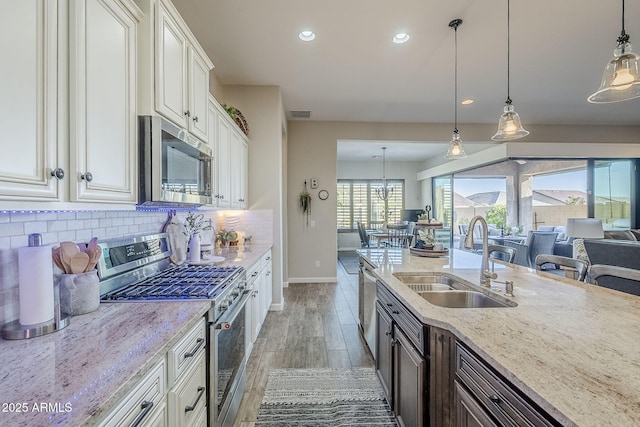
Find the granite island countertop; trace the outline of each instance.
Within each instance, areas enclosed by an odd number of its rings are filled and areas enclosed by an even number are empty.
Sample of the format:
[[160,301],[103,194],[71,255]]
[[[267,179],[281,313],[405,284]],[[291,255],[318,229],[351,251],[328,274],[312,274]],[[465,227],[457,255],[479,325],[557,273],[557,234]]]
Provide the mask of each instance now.
[[481,256],[454,249],[447,258],[427,258],[410,255],[409,250],[389,250],[361,249],[360,253],[378,267],[373,271],[401,301],[423,322],[448,330],[482,357],[499,372],[562,424],[569,426],[640,426],[640,297],[615,291],[518,266],[495,264],[499,280],[513,280],[515,297],[509,298],[517,303],[518,307],[465,309],[439,307],[429,303],[392,275],[401,272],[439,272],[451,274],[474,284],[479,284]]
[[[136,302],[122,303],[101,303],[98,310],[87,314],[71,317],[69,326],[55,333],[25,340],[0,340],[0,426],[38,426],[59,425],[70,426],[93,425],[114,407],[132,386],[145,375],[188,330],[201,320],[211,306],[211,301],[193,300],[187,301]],[[254,245],[218,250],[216,254],[225,257],[224,265],[250,267],[270,249],[272,245]],[[40,412],[41,403],[49,407]],[[18,412],[23,407],[25,412]]]

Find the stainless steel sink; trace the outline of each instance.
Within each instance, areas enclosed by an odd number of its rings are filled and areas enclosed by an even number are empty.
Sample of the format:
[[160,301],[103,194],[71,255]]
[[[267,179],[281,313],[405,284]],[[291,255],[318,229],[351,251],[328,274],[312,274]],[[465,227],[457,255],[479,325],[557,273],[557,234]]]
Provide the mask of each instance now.
[[451,290],[447,291],[418,292],[419,295],[430,303],[438,306],[452,308],[478,308],[501,307],[513,307],[518,305],[515,302],[505,299],[498,300],[480,292],[463,290]]
[[395,277],[430,303],[438,306],[452,308],[475,308],[498,307],[516,307],[517,303],[497,294],[493,295],[490,291],[484,290],[473,284],[442,273],[419,273],[400,272],[392,274]]
[[440,274],[431,273],[427,274],[401,273],[395,273],[392,275],[405,284],[411,289],[417,292],[434,291],[444,291],[454,289],[456,281],[450,277]]

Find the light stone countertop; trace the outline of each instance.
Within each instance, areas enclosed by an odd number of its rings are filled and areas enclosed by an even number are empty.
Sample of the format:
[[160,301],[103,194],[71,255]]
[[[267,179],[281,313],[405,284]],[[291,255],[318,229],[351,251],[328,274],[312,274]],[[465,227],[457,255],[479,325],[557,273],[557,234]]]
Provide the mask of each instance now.
[[[61,425],[70,426],[93,425],[114,407],[129,389],[148,372],[185,333],[199,321],[211,306],[211,301],[178,301],[115,303],[101,303],[98,310],[84,315],[71,317],[69,326],[52,334],[25,340],[0,340],[0,425],[13,427]],[[216,255],[226,256],[223,265],[237,265],[247,268],[254,264],[271,246],[266,244],[217,250]],[[52,405],[53,412],[34,412],[34,406],[43,403]],[[26,404],[27,412],[9,411],[11,403]],[[66,402],[71,403],[71,411],[65,411]]]
[[475,284],[479,284],[481,256],[454,249],[447,258],[429,258],[410,255],[409,250],[389,250],[363,249],[359,253],[378,266],[374,272],[403,303],[423,322],[448,330],[482,357],[499,372],[563,425],[628,427],[640,425],[640,297],[611,290],[518,266],[496,265],[499,280],[513,280],[516,307],[463,309],[438,307],[429,303],[393,276],[397,272],[439,272],[448,273]]

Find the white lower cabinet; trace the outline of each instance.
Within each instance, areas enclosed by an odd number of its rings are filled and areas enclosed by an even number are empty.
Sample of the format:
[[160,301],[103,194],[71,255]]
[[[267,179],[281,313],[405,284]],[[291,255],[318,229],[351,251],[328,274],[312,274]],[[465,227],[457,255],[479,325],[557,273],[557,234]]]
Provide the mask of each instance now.
[[271,257],[272,253],[270,249],[266,254],[261,257],[254,265],[247,270],[247,280],[248,284],[253,284],[252,295],[247,304],[246,317],[246,323],[249,330],[247,346],[250,349],[257,338],[267,314],[272,301],[272,262]]
[[206,362],[204,353],[201,353],[195,361],[184,374],[184,375],[168,393],[168,415],[169,425],[174,427],[198,425],[194,422],[201,418],[201,414],[206,412]]
[[122,398],[120,402],[97,426],[104,427],[126,426],[135,425],[139,427],[146,426],[166,426],[166,422],[165,387],[166,383],[165,370],[166,366],[164,359],[154,366],[145,377],[141,380]]
[[207,421],[206,358],[206,338],[207,325],[204,318],[187,332],[168,351],[138,383],[131,388],[115,407],[96,426],[103,427],[128,426],[145,427],[162,427],[199,426],[206,427]]

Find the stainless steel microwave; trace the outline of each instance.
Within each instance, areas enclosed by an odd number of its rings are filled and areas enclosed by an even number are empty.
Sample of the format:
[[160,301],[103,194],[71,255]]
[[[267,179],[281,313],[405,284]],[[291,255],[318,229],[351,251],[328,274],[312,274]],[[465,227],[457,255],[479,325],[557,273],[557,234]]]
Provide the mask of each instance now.
[[213,157],[211,148],[185,130],[176,126],[160,116],[139,116],[139,204],[149,206],[190,206],[212,204],[212,167]]

